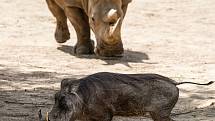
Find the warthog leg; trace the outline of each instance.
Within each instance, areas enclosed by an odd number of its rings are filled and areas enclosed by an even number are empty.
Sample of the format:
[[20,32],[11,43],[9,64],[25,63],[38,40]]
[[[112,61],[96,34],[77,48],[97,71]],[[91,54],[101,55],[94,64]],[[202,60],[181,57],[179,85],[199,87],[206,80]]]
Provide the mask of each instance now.
[[[158,113],[150,112],[150,114],[153,120],[156,121],[174,121],[174,120],[170,118],[169,113],[168,116],[163,115]],[[167,114],[166,113],[166,115],[167,115]]]

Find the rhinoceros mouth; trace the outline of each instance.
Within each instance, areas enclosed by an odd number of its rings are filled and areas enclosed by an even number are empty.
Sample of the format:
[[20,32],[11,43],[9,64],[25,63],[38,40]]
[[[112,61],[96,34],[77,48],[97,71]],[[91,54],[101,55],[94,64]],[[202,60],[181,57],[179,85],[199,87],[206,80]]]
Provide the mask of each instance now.
[[97,44],[97,46],[95,50],[95,52],[98,56],[111,57],[122,57],[123,55],[123,53],[124,51],[122,42],[120,40],[120,42],[113,44],[109,44],[102,42],[104,43],[99,42],[101,43]]

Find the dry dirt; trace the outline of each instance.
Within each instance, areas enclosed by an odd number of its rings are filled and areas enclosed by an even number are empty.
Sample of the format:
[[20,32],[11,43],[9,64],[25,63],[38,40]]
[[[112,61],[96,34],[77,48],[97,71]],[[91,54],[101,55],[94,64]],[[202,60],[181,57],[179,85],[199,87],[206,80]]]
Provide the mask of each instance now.
[[[104,71],[127,73],[158,73],[172,78],[179,82],[184,81],[188,81],[205,83],[211,80],[215,80],[215,0],[134,0],[130,6],[125,20],[123,26],[123,31],[122,35],[125,49],[125,53],[124,57],[119,59],[113,58],[106,59],[93,56],[84,56],[78,57],[73,54],[72,50],[76,40],[76,36],[74,30],[70,24],[71,38],[66,44],[58,45],[54,39],[55,20],[47,8],[45,0],[1,0],[0,9],[0,13],[1,17],[0,22],[0,121],[37,121],[37,111],[41,108],[44,112],[50,110],[53,103],[53,94],[58,90],[61,79],[68,77],[75,77],[79,78],[92,73]],[[186,84],[180,86],[180,98],[172,113],[172,117],[177,121],[215,121],[215,84],[208,86],[199,86]],[[142,117],[133,117],[129,118],[119,117],[115,117],[113,121],[150,121],[150,119]]]

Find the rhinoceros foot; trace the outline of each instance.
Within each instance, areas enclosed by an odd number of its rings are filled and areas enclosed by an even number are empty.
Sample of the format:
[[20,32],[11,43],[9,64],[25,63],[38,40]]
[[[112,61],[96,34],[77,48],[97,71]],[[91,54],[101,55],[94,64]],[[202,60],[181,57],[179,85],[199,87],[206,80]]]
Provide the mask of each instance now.
[[97,44],[97,46],[95,50],[96,55],[104,57],[122,57],[123,55],[124,50],[123,48],[123,44],[120,42],[112,45],[104,43]]
[[94,41],[90,40],[89,42],[82,44],[78,44],[78,42],[75,46],[74,51],[75,54],[79,55],[94,54]]
[[69,30],[67,25],[62,23],[57,23],[57,25],[55,33],[55,38],[58,43],[63,43],[70,39],[70,35]]

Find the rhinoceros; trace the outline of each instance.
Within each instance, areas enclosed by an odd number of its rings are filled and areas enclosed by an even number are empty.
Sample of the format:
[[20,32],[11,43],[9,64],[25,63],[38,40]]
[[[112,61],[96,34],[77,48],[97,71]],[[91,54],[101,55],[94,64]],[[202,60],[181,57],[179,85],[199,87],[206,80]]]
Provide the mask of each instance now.
[[157,74],[124,74],[104,72],[93,74],[83,78],[74,80],[75,79],[66,79],[62,80],[61,85],[61,90],[55,94],[55,103],[50,113],[46,117],[43,117],[41,111],[39,113],[39,121],[74,121],[78,119],[82,121],[112,121],[113,116],[144,116],[145,113],[149,113],[154,121],[172,121],[170,114],[173,108],[177,102],[179,95],[179,89],[175,86],[181,84],[188,83],[202,85],[209,85],[213,83],[212,81],[206,84],[202,84],[190,82],[181,82],[179,83],[167,77],[162,76]]
[[[69,19],[73,26],[76,32],[77,36],[77,42],[74,48],[74,52],[79,55],[82,54],[91,54],[95,53],[100,56],[122,56],[124,50],[123,45],[121,38],[121,26],[127,10],[128,4],[133,0],[46,0],[49,9],[56,19],[56,23],[55,38],[58,43],[63,43],[70,39],[70,35],[67,23],[67,18]],[[94,52],[94,42],[90,38],[90,27],[95,34],[97,45]]]

